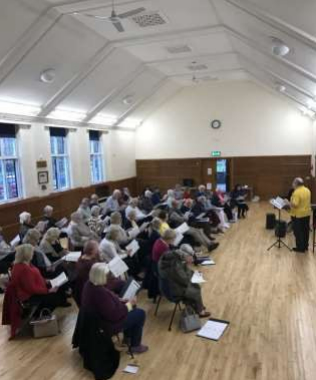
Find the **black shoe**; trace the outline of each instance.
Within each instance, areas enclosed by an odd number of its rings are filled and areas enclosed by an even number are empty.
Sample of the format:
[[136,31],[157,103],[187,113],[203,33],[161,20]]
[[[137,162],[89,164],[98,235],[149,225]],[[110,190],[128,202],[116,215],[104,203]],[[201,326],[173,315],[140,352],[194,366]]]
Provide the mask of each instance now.
[[214,243],[208,246],[208,251],[210,252],[216,249],[219,245],[219,243]]
[[301,250],[296,247],[295,248],[294,246],[293,251],[300,253],[305,253],[305,251],[303,250]]
[[209,236],[209,240],[211,241],[215,241],[217,239],[211,236]]

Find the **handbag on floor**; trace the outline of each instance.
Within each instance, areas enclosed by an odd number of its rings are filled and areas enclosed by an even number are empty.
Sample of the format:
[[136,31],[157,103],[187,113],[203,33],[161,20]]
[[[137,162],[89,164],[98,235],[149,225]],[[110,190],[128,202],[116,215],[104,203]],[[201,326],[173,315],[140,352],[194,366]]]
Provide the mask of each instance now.
[[182,311],[180,319],[180,329],[185,333],[191,332],[197,330],[201,328],[201,324],[199,316],[198,316],[190,306],[186,306],[184,310]]
[[59,330],[58,323],[56,315],[52,313],[49,309],[42,309],[39,318],[31,321],[30,323],[33,327],[33,334],[35,338],[39,338],[46,337],[55,336],[59,334]]

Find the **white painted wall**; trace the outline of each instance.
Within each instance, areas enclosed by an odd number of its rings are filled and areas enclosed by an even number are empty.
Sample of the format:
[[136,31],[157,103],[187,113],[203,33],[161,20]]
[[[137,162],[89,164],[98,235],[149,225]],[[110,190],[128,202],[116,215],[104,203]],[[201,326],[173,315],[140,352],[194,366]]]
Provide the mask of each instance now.
[[[30,128],[19,128],[18,137],[18,142],[23,191],[24,197],[41,196],[47,195],[53,192],[52,183],[52,169],[50,155],[50,145],[49,130],[42,124],[32,124]],[[106,181],[112,181],[130,178],[136,176],[135,155],[135,133],[131,131],[126,131],[112,130],[107,134],[103,133],[101,136],[104,158],[104,168]],[[72,188],[79,187],[86,187],[91,185],[89,153],[89,136],[86,128],[79,128],[74,130],[70,130],[68,134],[68,144],[71,167],[71,176]],[[38,185],[36,161],[45,159],[48,163],[48,167],[50,182],[45,191]]]
[[[184,89],[149,117],[137,130],[136,143],[136,159],[143,159],[209,157],[213,150],[220,150],[224,156],[296,155],[311,154],[314,150],[313,141],[313,123],[308,117],[302,116],[299,110],[286,100],[254,83],[250,82],[228,82],[226,83],[210,83]],[[218,119],[222,121],[222,126],[220,130],[211,130],[210,125],[210,120]]]

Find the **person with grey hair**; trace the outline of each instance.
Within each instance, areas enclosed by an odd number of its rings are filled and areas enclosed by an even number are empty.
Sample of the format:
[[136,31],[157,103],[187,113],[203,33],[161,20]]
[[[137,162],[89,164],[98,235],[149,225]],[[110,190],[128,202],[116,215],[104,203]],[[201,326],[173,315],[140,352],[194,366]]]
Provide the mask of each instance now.
[[48,283],[37,268],[32,265],[32,261],[34,253],[34,246],[28,244],[24,244],[18,247],[17,247],[14,265],[12,270],[11,283],[14,287],[19,301],[23,302],[27,302],[31,304],[39,304],[38,310],[42,310],[43,308],[47,308],[53,310],[57,307],[67,307],[72,305],[67,302],[65,294],[61,288],[49,288]]
[[193,262],[193,257],[189,254],[180,250],[172,250],[165,253],[161,258],[158,265],[158,271],[160,279],[167,281],[171,294],[173,298],[182,300],[185,304],[190,305],[199,316],[201,318],[206,318],[210,316],[210,312],[206,311],[202,298],[201,289],[198,284],[192,284],[191,280],[194,272],[187,266]]
[[120,226],[115,225],[111,225],[105,237],[101,242],[99,247],[100,251],[100,257],[102,261],[108,263],[114,258],[118,256],[125,262],[129,269],[128,272],[129,274],[139,280],[139,274],[141,270],[137,251],[132,257],[131,255],[131,251],[122,249],[119,244],[120,235],[121,233]]
[[107,233],[104,239],[103,238],[100,244],[100,256],[102,260],[108,263],[109,262],[115,257],[118,256],[122,258],[126,258],[129,254],[129,252],[122,250],[119,245],[119,241],[121,236],[121,231],[120,226],[116,225],[111,225],[109,228]]
[[[208,251],[212,251],[218,247],[219,243],[212,242],[206,235],[202,229],[197,228],[190,226],[188,230],[184,235],[192,238],[195,243],[207,247]],[[179,203],[177,200],[173,200],[170,207],[169,212],[169,217],[170,225],[174,228],[178,227],[184,223],[188,223],[190,219],[185,217],[179,208]]]
[[43,216],[42,221],[46,223],[45,224],[46,230],[47,230],[53,227],[56,227],[57,220],[53,217],[53,212],[54,210],[52,206],[48,205],[46,205],[43,210]]
[[293,219],[293,230],[295,237],[296,243],[296,247],[292,248],[295,252],[304,253],[308,251],[309,243],[310,224],[311,208],[311,193],[309,189],[304,186],[304,182],[302,178],[294,178],[293,185],[294,191],[292,194],[290,201],[291,211],[291,215]]
[[133,198],[130,202],[130,204],[126,207],[125,212],[126,219],[127,217],[128,219],[130,212],[134,211],[136,215],[136,221],[140,221],[143,220],[149,216],[142,212],[138,206],[139,202],[138,198]]
[[129,341],[133,353],[141,354],[147,351],[148,347],[142,344],[143,327],[145,322],[146,316],[145,311],[137,307],[137,302],[136,298],[129,300],[121,300],[112,292],[106,288],[109,273],[109,269],[106,264],[98,263],[92,266],[89,276],[89,281],[85,284],[82,297],[80,312],[85,312],[91,315],[96,315],[102,319],[102,327],[110,337],[123,331],[125,341]]
[[19,219],[20,225],[19,232],[20,240],[22,241],[26,234],[28,230],[33,228],[35,227],[31,219],[31,214],[25,211],[19,215]]
[[76,250],[81,250],[83,247],[85,242],[91,239],[99,240],[98,236],[93,232],[89,229],[89,227],[85,224],[83,220],[82,215],[80,212],[75,212],[71,214],[71,220],[68,231],[69,231],[69,237],[75,251]]
[[92,209],[93,206],[97,206],[101,207],[99,202],[99,198],[97,194],[92,194],[90,197],[90,208]]
[[51,262],[54,262],[58,260],[67,253],[67,251],[63,249],[59,242],[60,232],[59,228],[52,227],[48,229],[40,243],[39,247],[42,252],[48,257]]
[[96,205],[91,208],[91,216],[88,220],[87,222],[88,226],[92,232],[96,234],[97,236],[101,236],[101,235],[104,230],[106,223],[101,217],[100,212],[101,214],[101,210],[100,206]]
[[120,201],[122,197],[122,194],[120,190],[116,189],[115,189],[112,194],[106,201],[104,207],[103,214],[109,214],[116,211],[120,211]]
[[83,198],[77,211],[78,212],[81,214],[84,224],[85,222],[86,224],[91,217],[90,202],[89,198],[85,198],[87,197]]

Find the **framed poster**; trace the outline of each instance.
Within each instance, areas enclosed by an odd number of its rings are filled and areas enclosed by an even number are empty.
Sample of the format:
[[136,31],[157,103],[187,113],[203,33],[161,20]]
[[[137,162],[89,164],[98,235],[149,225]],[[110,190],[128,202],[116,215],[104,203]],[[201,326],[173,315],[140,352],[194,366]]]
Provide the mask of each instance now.
[[39,171],[38,174],[38,184],[42,185],[44,184],[48,184],[49,180],[49,176],[48,171]]

